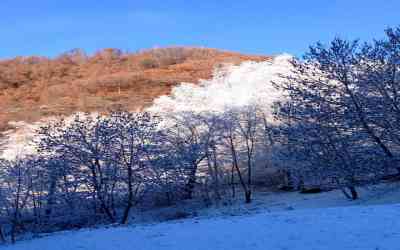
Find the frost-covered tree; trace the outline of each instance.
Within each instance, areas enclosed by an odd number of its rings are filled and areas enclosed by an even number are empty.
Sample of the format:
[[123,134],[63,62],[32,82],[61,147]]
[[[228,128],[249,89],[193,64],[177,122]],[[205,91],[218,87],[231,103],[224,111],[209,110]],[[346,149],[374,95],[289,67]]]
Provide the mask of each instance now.
[[201,122],[195,114],[190,112],[183,112],[172,117],[174,125],[166,129],[167,138],[169,145],[169,149],[170,155],[173,155],[175,163],[180,167],[186,171],[188,179],[184,189],[184,199],[192,199],[198,173],[200,163],[206,158],[206,146],[204,145],[206,136],[204,136],[204,131],[200,128]]
[[125,190],[118,190],[126,193],[125,204],[125,208],[122,217],[121,222],[125,224],[128,220],[130,211],[133,205],[138,202],[140,195],[143,191],[143,186],[151,173],[149,170],[151,164],[154,159],[160,157],[161,152],[158,149],[161,143],[162,135],[158,128],[158,122],[156,118],[147,113],[131,113],[123,111],[112,112],[109,118],[105,120],[109,131],[112,135],[110,139],[111,148],[111,158],[119,169],[121,177],[121,182],[126,186]]
[[400,170],[398,163],[399,138],[400,132],[399,122],[400,112],[399,88],[400,82],[399,72],[400,68],[400,27],[395,28],[388,28],[386,31],[386,38],[381,40],[377,40],[373,43],[362,47],[362,51],[359,54],[359,65],[357,69],[359,73],[359,81],[354,96],[355,102],[357,102],[363,116],[363,126],[368,132],[371,137],[381,148],[385,154],[387,159],[387,163]]
[[275,125],[270,124],[263,111],[258,104],[250,104],[244,107],[227,109],[222,115],[221,118],[222,127],[221,125],[223,143],[225,154],[229,155],[228,161],[231,166],[231,182],[232,184],[236,174],[243,189],[245,196],[245,200],[247,203],[251,202],[253,180],[256,168],[261,166],[266,167],[266,160],[271,152],[273,142],[272,129]]
[[9,230],[9,234],[13,243],[16,241],[16,236],[23,228],[23,221],[27,219],[27,211],[32,204],[32,197],[34,194],[32,185],[35,177],[39,177],[34,174],[34,169],[28,158],[27,160],[3,161],[0,164],[0,186],[1,212],[2,218],[6,218],[6,227],[8,224]]
[[285,77],[286,81],[281,86],[287,96],[287,100],[280,103],[277,117],[282,122],[281,130],[285,135],[283,142],[287,147],[287,152],[301,159],[296,165],[305,172],[319,175],[320,179],[334,179],[337,185],[350,188],[353,200],[358,197],[355,187],[367,181],[376,180],[398,167],[396,162],[398,149],[396,143],[398,133],[396,120],[397,92],[398,78],[395,73],[399,68],[398,62],[399,30],[388,29],[387,34],[389,38],[374,43],[361,45],[356,41],[351,42],[337,38],[327,47],[319,43],[311,47],[309,52],[305,56],[303,61],[293,60],[292,64],[294,69],[291,75]]
[[81,181],[79,189],[87,190],[92,194],[94,211],[98,210],[105,214],[108,219],[113,222],[116,221],[114,207],[114,189],[117,181],[118,169],[112,158],[111,151],[113,131],[108,127],[109,123],[102,117],[93,117],[89,115],[77,115],[73,121],[67,125],[64,119],[41,128],[39,132],[41,139],[38,146],[43,154],[53,154],[63,159],[74,167],[74,179]]
[[[193,182],[193,164],[197,164],[198,160],[192,161],[195,154],[195,145],[188,143],[182,147],[181,138],[171,134],[167,135],[159,126],[160,118],[147,113],[134,113],[123,111],[116,111],[106,116],[79,115],[71,122],[60,121],[42,128],[40,134],[39,146],[42,157],[54,157],[61,160],[64,164],[51,163],[59,167],[57,173],[49,172],[55,177],[48,181],[52,191],[54,185],[73,185],[72,195],[78,193],[82,200],[84,205],[88,201],[92,203],[93,214],[94,218],[104,215],[111,222],[127,223],[132,207],[143,200],[155,199],[158,194],[165,193],[170,201],[183,193],[187,193],[187,186]],[[68,188],[61,186],[57,189],[66,194],[72,194]],[[49,205],[48,213],[53,210]],[[51,195],[47,198],[52,201]]]

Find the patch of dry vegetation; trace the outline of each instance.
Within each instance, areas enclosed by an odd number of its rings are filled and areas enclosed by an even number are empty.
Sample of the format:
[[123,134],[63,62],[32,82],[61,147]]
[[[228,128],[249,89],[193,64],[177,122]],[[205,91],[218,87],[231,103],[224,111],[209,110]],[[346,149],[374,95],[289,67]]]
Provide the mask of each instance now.
[[32,122],[46,116],[63,114],[67,115],[77,111],[95,111],[104,112],[117,105],[122,105],[125,109],[136,110],[150,104],[154,98],[164,94],[168,94],[172,87],[181,82],[194,82],[211,77],[214,66],[221,63],[232,63],[236,64],[246,60],[265,60],[269,57],[255,56],[247,56],[231,52],[225,52],[214,49],[185,47],[170,47],[145,50],[135,53],[125,53],[117,49],[104,49],[90,56],[80,49],[74,49],[53,59],[35,56],[29,57],[19,57],[0,61],[0,131],[5,130],[10,120]]

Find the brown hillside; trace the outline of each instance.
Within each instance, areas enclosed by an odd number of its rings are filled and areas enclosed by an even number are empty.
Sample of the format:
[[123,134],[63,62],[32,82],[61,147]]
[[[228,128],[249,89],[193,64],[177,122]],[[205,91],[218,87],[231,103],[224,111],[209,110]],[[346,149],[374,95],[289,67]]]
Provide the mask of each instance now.
[[135,110],[150,104],[154,98],[164,94],[168,94],[172,87],[181,82],[196,82],[200,79],[210,78],[214,67],[222,63],[238,63],[248,60],[260,61],[269,59],[269,57],[259,56],[248,56],[237,53],[201,48],[172,47],[168,48],[146,50],[139,53],[124,53],[116,49],[105,49],[92,56],[88,56],[80,50],[73,50],[54,59],[39,57],[18,57],[13,59],[0,61],[0,131],[8,128],[8,121],[23,121],[32,122],[47,116],[63,114],[67,115],[77,111],[96,111],[103,112],[121,105],[126,109]]

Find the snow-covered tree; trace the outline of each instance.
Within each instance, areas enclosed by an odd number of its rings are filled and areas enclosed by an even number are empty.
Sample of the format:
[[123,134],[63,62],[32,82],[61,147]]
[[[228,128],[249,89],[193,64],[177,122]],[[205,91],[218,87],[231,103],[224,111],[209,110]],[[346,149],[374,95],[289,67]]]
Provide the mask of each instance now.
[[369,181],[378,179],[397,168],[397,153],[396,108],[398,79],[395,72],[400,68],[397,63],[400,31],[388,29],[388,39],[369,44],[360,45],[357,41],[351,42],[337,38],[328,47],[319,43],[312,47],[303,60],[293,60],[293,72],[290,76],[286,76],[286,83],[281,85],[287,96],[287,101],[281,102],[279,106],[278,117],[282,123],[281,130],[285,136],[283,142],[287,147],[287,152],[301,159],[296,165],[301,168],[303,173],[307,172],[325,179],[329,178],[334,179],[338,185],[350,188],[353,200],[358,197],[355,187]]
[[43,127],[39,130],[40,138],[39,147],[42,153],[47,154],[53,154],[63,159],[74,167],[74,180],[81,181],[79,189],[87,190],[92,194],[93,200],[93,208],[95,211],[99,209],[112,222],[116,221],[114,207],[114,189],[117,181],[118,173],[117,165],[113,162],[111,146],[113,131],[108,127],[109,123],[102,117],[93,117],[89,115],[77,115],[74,120],[70,124],[66,124],[64,120],[61,120]]
[[131,113],[123,111],[112,112],[109,118],[104,119],[107,129],[112,136],[110,137],[111,151],[111,159],[120,171],[121,178],[120,180],[124,185],[126,189],[118,190],[127,194],[125,200],[125,208],[122,217],[121,222],[125,224],[128,220],[130,211],[133,205],[138,202],[140,195],[143,191],[143,186],[151,173],[149,170],[151,163],[155,158],[160,157],[161,152],[156,148],[160,146],[161,133],[157,127],[158,123],[156,118],[147,113]]

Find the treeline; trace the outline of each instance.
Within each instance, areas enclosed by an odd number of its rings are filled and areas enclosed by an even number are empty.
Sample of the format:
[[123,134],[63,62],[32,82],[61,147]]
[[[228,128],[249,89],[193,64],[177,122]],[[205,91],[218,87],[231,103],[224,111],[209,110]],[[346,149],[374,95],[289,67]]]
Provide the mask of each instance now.
[[[40,128],[35,143],[39,151],[37,155],[13,161],[0,161],[0,241],[15,241],[19,234],[28,232],[38,233],[90,226],[102,223],[128,223],[133,208],[147,209],[158,206],[176,204],[187,199],[201,199],[207,204],[220,201],[223,197],[242,195],[245,202],[251,202],[255,184],[260,179],[269,180],[284,189],[303,190],[314,186],[320,189],[340,188],[349,199],[358,199],[357,187],[377,182],[388,176],[399,174],[398,151],[400,140],[399,76],[400,64],[400,28],[386,30],[386,38],[365,44],[336,38],[327,46],[320,44],[311,47],[303,60],[292,59],[292,73],[283,76],[275,85],[283,94],[281,101],[276,104],[271,117],[271,108],[261,103],[255,103],[235,108],[228,108],[223,112],[191,112],[158,116],[147,113],[133,113],[119,110],[103,116],[77,115],[74,120],[61,120]],[[258,170],[267,168],[278,170],[286,175],[275,179]]]
[[143,209],[173,204],[182,200],[195,198],[203,200],[205,205],[221,200],[226,192],[226,186],[230,184],[233,196],[238,182],[242,188],[246,202],[251,202],[252,190],[252,171],[257,158],[262,156],[271,145],[269,134],[270,129],[261,110],[256,110],[256,105],[238,110],[233,109],[223,114],[205,112],[200,114],[186,113],[165,119],[146,113],[132,113],[124,111],[116,111],[107,116],[77,115],[73,121],[61,120],[40,128],[36,144],[40,154],[22,159],[1,162],[0,175],[1,190],[0,195],[0,216],[3,240],[9,237],[14,242],[18,233],[31,232],[36,233],[83,227],[101,223],[127,223],[132,208],[139,207]]

